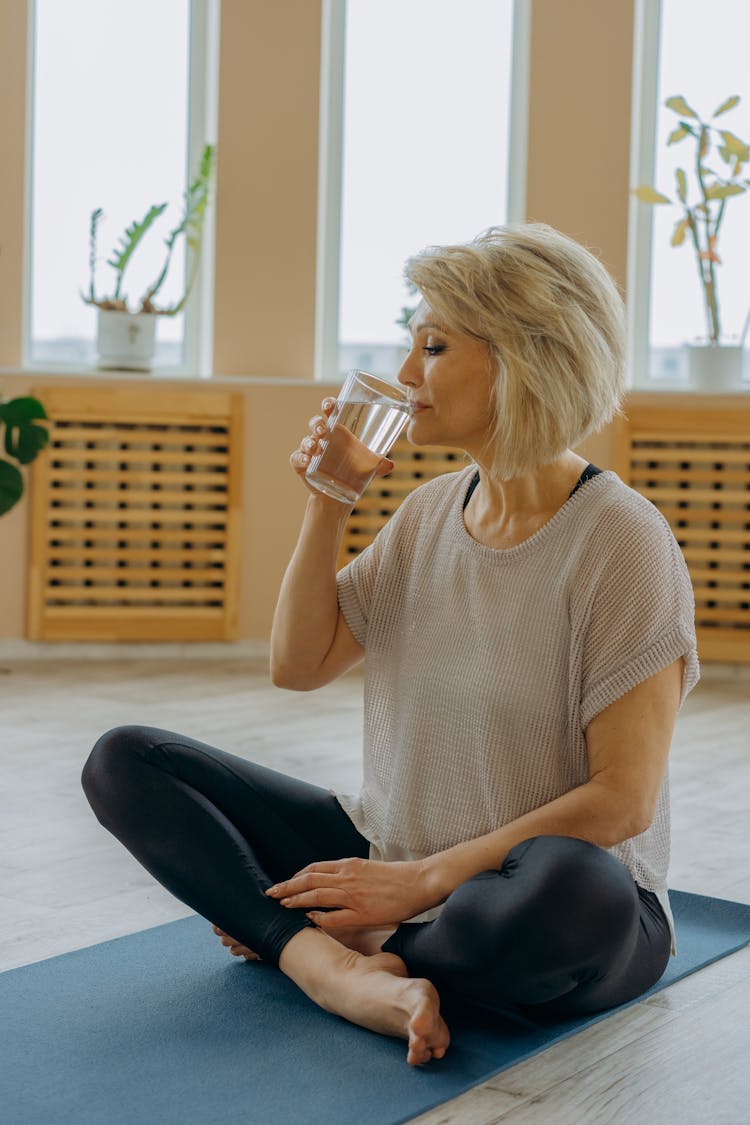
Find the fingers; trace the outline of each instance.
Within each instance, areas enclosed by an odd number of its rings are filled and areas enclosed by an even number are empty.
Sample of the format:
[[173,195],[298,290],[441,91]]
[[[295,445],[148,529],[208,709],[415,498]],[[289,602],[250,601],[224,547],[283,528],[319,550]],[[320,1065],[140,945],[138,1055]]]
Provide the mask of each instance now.
[[319,861],[308,865],[293,875],[287,880],[278,883],[269,888],[266,893],[271,897],[278,899],[319,886],[334,886],[340,884],[342,876],[351,875],[354,870],[362,865],[365,861],[353,857],[345,859],[328,861]]
[[[329,861],[317,861],[306,866],[294,874],[288,882],[301,876],[313,873],[337,873],[341,872],[349,861],[340,859]],[[270,890],[274,890],[287,884],[278,884]]]
[[345,861],[340,860],[324,861],[312,863],[301,869],[289,878],[270,887],[266,893],[273,897],[279,898],[286,894],[315,885],[315,876],[322,875],[336,875],[341,874]]
[[343,890],[333,885],[317,885],[306,889],[296,889],[282,896],[269,896],[276,898],[282,906],[292,909],[300,909],[321,908],[328,909],[341,908],[351,904],[348,894]]
[[295,472],[302,476],[306,472],[311,460],[319,451],[320,441],[329,433],[327,419],[336,407],[336,400],[332,398],[325,398],[320,406],[324,414],[313,416],[308,423],[311,433],[302,440],[297,450],[293,451],[290,457],[290,463]]
[[220,937],[222,945],[229,949],[233,956],[241,956],[250,961],[260,960],[260,956],[248,947],[228,935],[215,925],[211,926],[215,934]]
[[388,475],[395,467],[395,462],[386,457],[384,457],[379,464],[375,472],[376,477],[382,477]]
[[316,925],[328,932],[332,932],[361,926],[361,918],[355,911],[347,909],[329,911],[307,911],[307,917]]
[[290,462],[293,469],[301,475],[305,473],[313,456],[318,452],[319,438],[317,434],[315,437],[307,437],[302,440],[298,449],[293,452],[290,457]]
[[265,894],[278,901],[285,907],[292,909],[339,909],[352,905],[350,895],[342,886],[342,868],[346,866],[346,861],[332,861],[310,866],[291,878],[268,889]]

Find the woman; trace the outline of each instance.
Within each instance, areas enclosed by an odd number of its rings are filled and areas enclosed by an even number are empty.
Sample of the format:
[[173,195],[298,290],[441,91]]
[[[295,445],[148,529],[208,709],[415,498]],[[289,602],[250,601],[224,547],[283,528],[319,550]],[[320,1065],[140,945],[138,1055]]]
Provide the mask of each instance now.
[[[209,920],[233,953],[274,962],[321,1006],[367,1028],[407,1039],[411,1065],[442,1057],[450,1044],[439,998],[496,1009],[517,1005],[549,1015],[591,1013],[637,997],[662,976],[674,938],[666,886],[669,837],[666,761],[677,711],[698,677],[690,580],[672,532],[657,510],[614,475],[587,464],[572,448],[615,415],[624,384],[623,303],[604,268],[581,246],[542,224],[492,228],[469,245],[429,249],[410,262],[406,272],[423,298],[411,322],[412,346],[399,375],[415,408],[407,434],[412,443],[463,448],[472,464],[416,489],[370,546],[337,575],[335,558],[350,509],[315,491],[309,498],[299,540],[282,585],[272,632],[271,670],[275,684],[300,691],[321,687],[365,659],[364,783],[357,798],[332,794],[167,732],[123,727],[101,738],[84,770],[84,788],[99,818],[167,888]],[[290,461],[301,480],[326,426],[319,416]]]

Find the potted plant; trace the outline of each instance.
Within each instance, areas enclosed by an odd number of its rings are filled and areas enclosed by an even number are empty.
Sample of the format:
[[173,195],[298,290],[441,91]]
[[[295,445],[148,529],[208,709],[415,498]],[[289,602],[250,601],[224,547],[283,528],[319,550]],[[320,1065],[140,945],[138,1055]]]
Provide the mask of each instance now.
[[0,402],[0,429],[4,429],[4,446],[7,457],[0,458],[0,516],[11,510],[23,495],[24,483],[22,474],[14,461],[21,465],[26,465],[33,461],[47,444],[49,439],[48,430],[37,422],[48,417],[39,399],[29,396],[24,396]]
[[[633,192],[642,203],[658,205],[675,205],[681,210],[670,240],[673,247],[691,245],[698,275],[707,324],[706,336],[687,345],[689,378],[695,385],[734,386],[741,382],[743,345],[750,318],[749,314],[738,343],[729,343],[722,326],[718,293],[719,237],[729,200],[747,194],[750,180],[743,178],[745,166],[750,158],[749,146],[732,132],[720,129],[700,117],[681,95],[667,98],[665,105],[679,117],[679,124],[669,135],[666,144],[670,146],[690,140],[692,163],[690,173],[681,167],[675,170],[675,199],[643,184]],[[736,107],[741,99],[737,95],[723,101],[712,115],[711,122]],[[714,154],[721,159],[723,166],[712,167]]]
[[[91,213],[89,241],[89,292],[82,295],[85,302],[97,308],[97,334],[98,366],[104,368],[150,370],[155,346],[157,317],[175,316],[184,308],[197,274],[204,224],[215,167],[215,146],[205,145],[197,174],[185,192],[182,217],[165,238],[165,256],[159,273],[141,296],[132,303],[124,288],[125,273],[143,239],[166,209],[167,203],[152,205],[140,221],[136,220],[129,224],[106,262],[114,271],[113,283],[106,296],[99,295],[96,282],[98,228],[104,213],[100,207]],[[158,295],[168,274],[176,244],[183,236],[191,253],[190,266],[182,296],[176,303],[166,306],[158,304]]]

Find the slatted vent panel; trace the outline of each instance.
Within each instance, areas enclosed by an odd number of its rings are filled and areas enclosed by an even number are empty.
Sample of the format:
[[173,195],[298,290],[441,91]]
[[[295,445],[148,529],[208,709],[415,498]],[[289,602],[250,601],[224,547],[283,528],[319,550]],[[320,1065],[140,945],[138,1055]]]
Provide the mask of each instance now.
[[669,433],[661,436],[633,428],[630,443],[631,452],[630,483],[660,509],[671,525],[688,564],[694,588],[699,646],[703,658],[750,661],[750,440],[711,434]]
[[353,510],[348,522],[339,557],[339,567],[343,566],[373,541],[376,535],[400,505],[408,494],[421,484],[442,474],[459,470],[469,464],[463,451],[427,446],[417,448],[403,438],[394,447],[389,456],[395,463],[395,468],[388,477],[373,480],[363,496]]
[[30,635],[38,639],[179,640],[221,640],[232,635],[235,615],[235,526],[237,510],[238,402],[226,394],[148,390],[80,390],[43,388],[37,391],[52,419],[50,448],[34,480],[30,618]]

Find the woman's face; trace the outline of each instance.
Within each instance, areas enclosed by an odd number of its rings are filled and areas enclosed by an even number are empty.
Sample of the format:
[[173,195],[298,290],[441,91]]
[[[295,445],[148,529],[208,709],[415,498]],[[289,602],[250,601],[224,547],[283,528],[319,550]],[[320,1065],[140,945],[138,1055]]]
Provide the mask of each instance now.
[[397,378],[409,391],[409,398],[415,408],[407,431],[409,440],[417,445],[436,445],[460,448],[478,460],[486,449],[494,426],[492,391],[494,380],[494,364],[489,345],[485,342],[442,325],[426,303],[422,300],[410,322],[412,345]]

